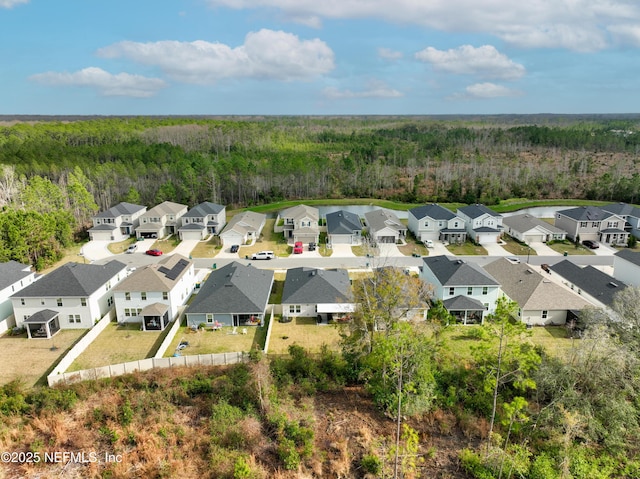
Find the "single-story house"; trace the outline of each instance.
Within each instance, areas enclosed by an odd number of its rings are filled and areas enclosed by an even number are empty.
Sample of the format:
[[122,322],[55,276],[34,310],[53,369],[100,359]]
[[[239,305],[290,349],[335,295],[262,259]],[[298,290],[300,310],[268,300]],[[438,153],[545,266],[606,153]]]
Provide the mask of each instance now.
[[247,266],[237,262],[233,262],[221,268],[213,270],[189,306],[186,312],[187,326],[197,327],[202,324],[216,329],[222,326],[232,326],[263,325],[266,311],[274,279],[273,271]]
[[361,243],[362,222],[357,214],[344,210],[340,210],[326,215],[327,234],[329,243],[334,244],[346,244],[357,245]]
[[377,209],[364,214],[367,225],[370,238],[377,243],[396,243],[406,238],[407,228],[392,211],[381,209]]
[[36,276],[29,265],[23,264],[12,260],[4,263],[0,263],[0,335],[16,325],[12,303],[11,296],[33,283],[36,279]]
[[123,241],[133,235],[136,229],[139,225],[139,219],[147,210],[147,206],[138,205],[125,202],[122,202],[109,209],[99,213],[92,218],[93,226],[88,232],[91,240],[114,241]]
[[226,207],[221,205],[210,202],[204,202],[195,206],[182,216],[182,225],[178,231],[181,240],[202,240],[211,235],[215,235],[220,233],[226,224]]
[[640,286],[640,253],[626,249],[622,249],[615,254],[613,263],[614,273],[614,277],[624,282],[629,285]]
[[566,232],[544,221],[529,214],[518,214],[520,215],[506,216],[503,219],[503,223],[504,231],[510,236],[523,243],[544,242],[555,240],[563,241],[566,237]]
[[265,224],[267,218],[265,214],[257,213],[250,211],[244,211],[234,216],[228,223],[220,235],[223,246],[239,245],[243,245],[258,239]]

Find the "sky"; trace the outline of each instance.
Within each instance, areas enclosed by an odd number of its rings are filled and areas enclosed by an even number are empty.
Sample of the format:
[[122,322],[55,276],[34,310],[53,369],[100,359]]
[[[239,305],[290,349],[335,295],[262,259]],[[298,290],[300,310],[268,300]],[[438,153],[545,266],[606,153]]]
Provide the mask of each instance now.
[[0,115],[383,115],[581,113],[640,113],[640,0],[61,0],[0,0]]

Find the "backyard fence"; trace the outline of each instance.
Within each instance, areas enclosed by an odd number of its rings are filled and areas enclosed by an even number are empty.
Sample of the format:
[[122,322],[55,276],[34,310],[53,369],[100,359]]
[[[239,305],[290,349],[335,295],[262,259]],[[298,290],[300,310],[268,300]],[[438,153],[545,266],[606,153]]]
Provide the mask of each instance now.
[[53,386],[60,383],[64,384],[68,384],[86,380],[92,380],[115,377],[137,371],[145,371],[157,368],[163,368],[209,366],[229,365],[248,361],[248,354],[241,352],[233,352],[229,353],[209,354],[161,358],[149,358],[96,368],[71,372],[68,373],[52,374],[47,377],[49,386]]
[[271,307],[271,315],[269,320],[269,324],[267,330],[263,352],[265,354],[267,354],[272,330],[274,321],[274,312],[276,308],[274,307],[277,305],[270,305]]

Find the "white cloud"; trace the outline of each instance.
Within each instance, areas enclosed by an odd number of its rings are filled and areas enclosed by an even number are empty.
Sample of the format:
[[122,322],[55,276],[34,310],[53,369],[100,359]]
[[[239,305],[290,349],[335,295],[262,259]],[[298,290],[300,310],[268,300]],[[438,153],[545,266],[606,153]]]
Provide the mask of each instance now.
[[198,84],[210,84],[225,78],[271,78],[285,81],[300,80],[307,80],[330,71],[334,68],[334,52],[320,39],[301,40],[295,35],[284,32],[263,29],[246,35],[244,44],[234,48],[224,44],[201,41],[188,42],[166,41],[143,43],[125,41],[99,49],[98,55],[108,58],[124,57],[145,65],[157,66],[172,78],[182,82]]
[[326,98],[333,99],[364,98],[395,98],[405,96],[402,92],[391,88],[385,83],[379,80],[370,80],[367,84],[365,89],[360,91],[354,91],[347,89],[341,90],[334,87],[324,88],[323,93]]
[[514,62],[490,45],[486,45],[476,48],[470,45],[464,45],[457,48],[444,51],[429,47],[415,54],[416,59],[432,64],[434,69],[448,73],[477,75],[484,78],[496,78],[508,80],[512,80],[522,77],[525,73],[525,68],[520,64]]
[[27,3],[30,1],[28,0],[0,0],[0,8],[6,8],[8,9],[13,7],[16,5]]
[[623,24],[610,27],[609,30],[614,37],[619,41],[619,43],[631,45],[636,47],[640,47],[640,24]]
[[411,24],[451,32],[472,32],[494,35],[518,46],[531,48],[542,47],[563,48],[579,51],[596,51],[610,46],[609,33],[619,26],[640,23],[640,3],[633,0],[538,0],[534,1],[492,0],[479,1],[475,0],[322,0],[207,0],[211,6],[239,9],[253,9],[257,8],[278,9],[287,19],[319,28],[324,19],[376,18],[399,24]]
[[504,86],[488,82],[486,83],[479,83],[471,85],[465,88],[465,93],[453,95],[453,98],[465,98],[486,99],[502,97],[513,97],[522,95],[522,92],[508,88]]
[[95,88],[101,95],[108,96],[151,97],[167,85],[163,80],[125,73],[113,74],[96,67],[89,67],[82,70],[71,73],[48,72],[34,75],[29,79],[42,84],[58,86],[78,86]]
[[378,48],[378,56],[383,59],[393,61],[401,59],[403,56],[402,52],[392,50],[388,48]]

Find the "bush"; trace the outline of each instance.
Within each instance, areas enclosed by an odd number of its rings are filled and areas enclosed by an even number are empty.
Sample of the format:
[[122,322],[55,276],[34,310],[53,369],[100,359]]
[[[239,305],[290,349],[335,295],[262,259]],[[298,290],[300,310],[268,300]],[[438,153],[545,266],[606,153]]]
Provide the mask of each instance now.
[[0,414],[6,415],[21,414],[29,410],[29,406],[25,399],[23,392],[23,386],[20,381],[14,380],[0,388]]
[[74,390],[57,388],[41,388],[27,398],[27,402],[33,405],[36,411],[48,410],[53,411],[65,410],[66,411],[71,410],[78,400],[77,395]]
[[556,466],[549,456],[544,453],[542,453],[536,457],[532,464],[529,472],[528,479],[559,479],[560,475]]
[[483,464],[483,462],[479,455],[469,449],[463,449],[460,453],[460,459],[462,466],[468,474],[469,473],[473,478],[480,479],[495,479],[495,476],[489,468]]
[[382,470],[382,461],[377,455],[373,454],[368,454],[363,456],[360,463],[360,467],[362,468],[365,473],[374,475],[379,476]]
[[286,438],[282,438],[279,443],[277,450],[278,456],[287,470],[295,470],[299,468],[300,462],[300,456],[296,448],[296,446],[293,440]]

